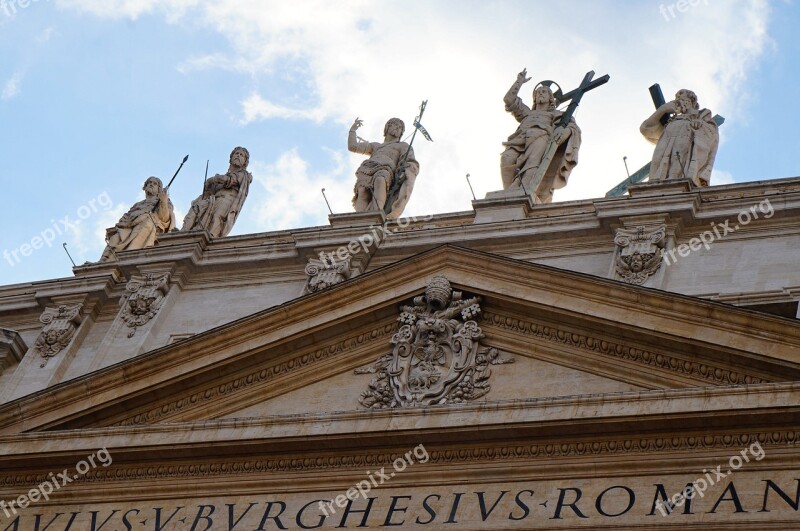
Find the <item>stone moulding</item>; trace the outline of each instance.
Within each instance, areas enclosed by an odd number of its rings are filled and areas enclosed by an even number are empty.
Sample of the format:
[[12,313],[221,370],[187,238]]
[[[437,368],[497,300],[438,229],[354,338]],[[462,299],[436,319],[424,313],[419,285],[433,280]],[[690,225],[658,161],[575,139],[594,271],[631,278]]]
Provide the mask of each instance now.
[[39,354],[45,360],[40,364],[41,368],[45,367],[49,359],[56,356],[60,352],[67,347],[75,333],[82,319],[81,315],[82,303],[71,306],[62,304],[57,307],[47,307],[40,317],[40,321],[44,326],[33,347],[33,351]]
[[17,362],[21,361],[27,351],[27,347],[21,337],[16,331],[3,328],[0,328],[0,376],[7,369]]
[[201,408],[208,403],[267,382],[331,357],[380,339],[392,333],[394,325],[389,324],[340,341],[271,366],[262,368],[237,377],[232,380],[214,385],[175,400],[161,404],[114,423],[110,426],[130,426],[151,424]]
[[564,345],[590,351],[647,366],[652,367],[706,381],[717,385],[769,383],[771,381],[728,369],[682,359],[662,353],[642,349],[582,334],[564,331],[554,327],[484,311],[482,322],[506,330]]
[[121,318],[128,327],[132,329],[127,337],[131,338],[135,335],[137,328],[146,324],[155,316],[162,305],[169,289],[168,282],[171,274],[167,273],[158,276],[150,273],[141,276],[132,276],[126,287],[127,295],[121,299]]
[[[491,446],[487,445],[442,449],[427,449],[430,464],[459,465],[475,463],[507,462],[511,460],[548,460],[573,457],[592,458],[603,456],[657,455],[666,452],[707,451],[725,450],[730,453],[757,441],[764,447],[767,454],[800,444],[800,430],[772,430],[745,433],[705,435],[665,435],[649,437],[617,437],[590,441],[580,440]],[[94,469],[80,479],[82,483],[210,477],[352,469],[356,470],[371,469],[387,466],[403,456],[402,452],[379,454],[361,454],[300,457],[291,455],[260,459],[230,460],[191,464],[154,464],[146,466],[132,466],[116,465],[108,469]],[[15,488],[43,483],[48,477],[35,474],[10,474],[0,476],[0,488]]]

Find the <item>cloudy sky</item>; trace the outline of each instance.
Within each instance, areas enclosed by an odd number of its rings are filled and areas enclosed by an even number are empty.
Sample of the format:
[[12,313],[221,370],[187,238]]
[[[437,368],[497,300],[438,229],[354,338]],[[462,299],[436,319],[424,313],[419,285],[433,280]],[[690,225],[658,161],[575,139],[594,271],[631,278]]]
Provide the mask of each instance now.
[[[687,0],[687,4],[655,0],[507,1],[429,0],[383,1],[153,0],[0,0],[0,173],[3,187],[0,285],[71,275],[70,264],[60,245],[66,241],[77,263],[100,258],[105,229],[142,196],[141,185],[150,174],[169,179],[186,153],[191,157],[170,191],[179,221],[201,189],[206,160],[210,160],[210,174],[226,172],[229,151],[238,144],[249,148],[255,181],[233,235],[326,224],[328,211],[319,189],[324,187],[335,212],[350,212],[354,172],[362,158],[346,152],[347,129],[357,116],[365,121],[359,136],[380,141],[384,121],[396,115],[410,124],[423,98],[429,101],[423,122],[435,142],[418,138],[414,147],[422,168],[406,216],[470,210],[471,195],[464,176],[469,172],[478,198],[501,187],[498,165],[502,142],[517,126],[501,99],[522,67],[535,79],[520,91],[526,102],[537,80],[553,79],[566,90],[574,88],[588,70],[611,75],[611,82],[586,95],[575,117],[583,132],[580,160],[566,188],[555,193],[556,202],[601,196],[625,177],[624,155],[632,172],[648,162],[653,148],[638,134],[639,124],[654,111],[647,88],[658,81],[668,98],[683,86],[697,91],[701,105],[725,117],[712,185],[800,175],[798,76],[800,8],[791,0]],[[19,249],[34,242],[41,246],[22,257]],[[35,238],[53,239],[50,246]]]

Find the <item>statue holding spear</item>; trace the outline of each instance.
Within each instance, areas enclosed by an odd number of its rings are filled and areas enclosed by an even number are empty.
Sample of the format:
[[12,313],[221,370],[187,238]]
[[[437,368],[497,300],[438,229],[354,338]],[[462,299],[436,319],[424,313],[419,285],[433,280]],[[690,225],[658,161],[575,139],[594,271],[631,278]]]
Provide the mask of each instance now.
[[129,250],[137,250],[153,246],[158,236],[171,231],[175,228],[175,217],[172,203],[169,199],[168,192],[169,187],[175,179],[188,158],[188,154],[183,160],[167,186],[164,188],[162,181],[156,177],[149,177],[144,184],[145,199],[136,203],[123,215],[115,226],[106,229],[106,239],[107,245],[101,257],[100,262],[115,260],[117,252]]
[[430,137],[420,123],[427,102],[423,102],[419,116],[414,121],[415,130],[410,143],[403,142],[401,138],[405,130],[405,123],[400,118],[392,118],[384,125],[384,142],[369,142],[357,137],[356,130],[363,125],[363,121],[357,118],[349,130],[348,145],[349,151],[371,156],[361,164],[356,172],[357,179],[354,189],[353,205],[356,212],[375,211],[382,211],[391,219],[398,218],[402,213],[410,197],[416,177],[419,172],[419,164],[415,158],[412,146],[417,129],[430,141]]

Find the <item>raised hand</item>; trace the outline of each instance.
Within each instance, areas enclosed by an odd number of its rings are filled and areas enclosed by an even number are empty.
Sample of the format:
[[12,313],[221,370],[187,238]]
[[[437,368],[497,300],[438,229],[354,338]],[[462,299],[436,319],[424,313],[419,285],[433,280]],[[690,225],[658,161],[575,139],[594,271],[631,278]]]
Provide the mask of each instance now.
[[363,120],[356,118],[353,124],[350,129],[350,131],[354,131],[363,126]]
[[527,69],[525,68],[524,70],[519,73],[517,77],[517,81],[521,84],[523,84],[531,80],[531,78],[527,76]]

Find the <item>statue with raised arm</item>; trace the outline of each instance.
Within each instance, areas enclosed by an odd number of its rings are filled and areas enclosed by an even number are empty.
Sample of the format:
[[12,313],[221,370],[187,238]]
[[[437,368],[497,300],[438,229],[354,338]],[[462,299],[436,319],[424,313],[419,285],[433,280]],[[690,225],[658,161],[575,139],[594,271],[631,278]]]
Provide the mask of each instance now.
[[106,230],[106,240],[107,244],[100,261],[107,261],[116,259],[116,252],[130,250],[136,250],[153,246],[157,237],[175,228],[175,219],[172,204],[161,180],[155,177],[150,177],[145,182],[143,188],[146,195],[145,199],[136,203],[124,214],[116,225]]
[[[560,127],[558,123],[564,113],[556,110],[557,100],[547,81],[538,84],[534,90],[532,107],[528,107],[518,95],[521,86],[530,80],[524,68],[504,97],[505,109],[512,114],[519,123],[517,130],[502,144],[506,147],[501,156],[501,175],[504,189],[525,187],[527,193],[533,195],[535,203],[552,203],[553,191],[564,187],[571,172],[578,162],[578,153],[581,141],[581,131],[571,116],[565,127]],[[548,164],[543,176],[535,190],[531,190],[529,185],[534,181],[534,177],[542,164]],[[556,145],[555,155],[549,161],[545,156],[552,138]]]
[[[689,179],[698,187],[708,186],[719,142],[718,124],[713,120],[711,111],[707,109],[700,109],[696,94],[689,89],[681,89],[676,94],[675,100],[663,104],[641,125],[640,131],[645,138],[656,146],[650,168],[649,182],[676,179]],[[667,115],[672,115],[667,119],[662,118]]]
[[390,207],[388,217],[393,219],[399,217],[410,197],[419,168],[412,149],[408,143],[400,141],[406,127],[400,118],[391,118],[384,127],[384,142],[369,142],[359,139],[355,131],[363,125],[363,121],[357,118],[349,130],[348,147],[349,151],[370,156],[359,167],[356,173],[356,183],[354,189],[353,205],[356,212],[375,211],[383,211],[387,200],[387,194],[393,183],[395,178],[402,179],[402,184],[396,201]]
[[229,171],[224,175],[217,174],[205,181],[203,193],[192,202],[190,209],[183,222],[182,231],[207,230],[212,237],[225,237],[230,233],[248,195],[249,186],[252,181],[252,174],[247,171],[250,156],[248,150],[242,147],[235,147],[231,153]]

